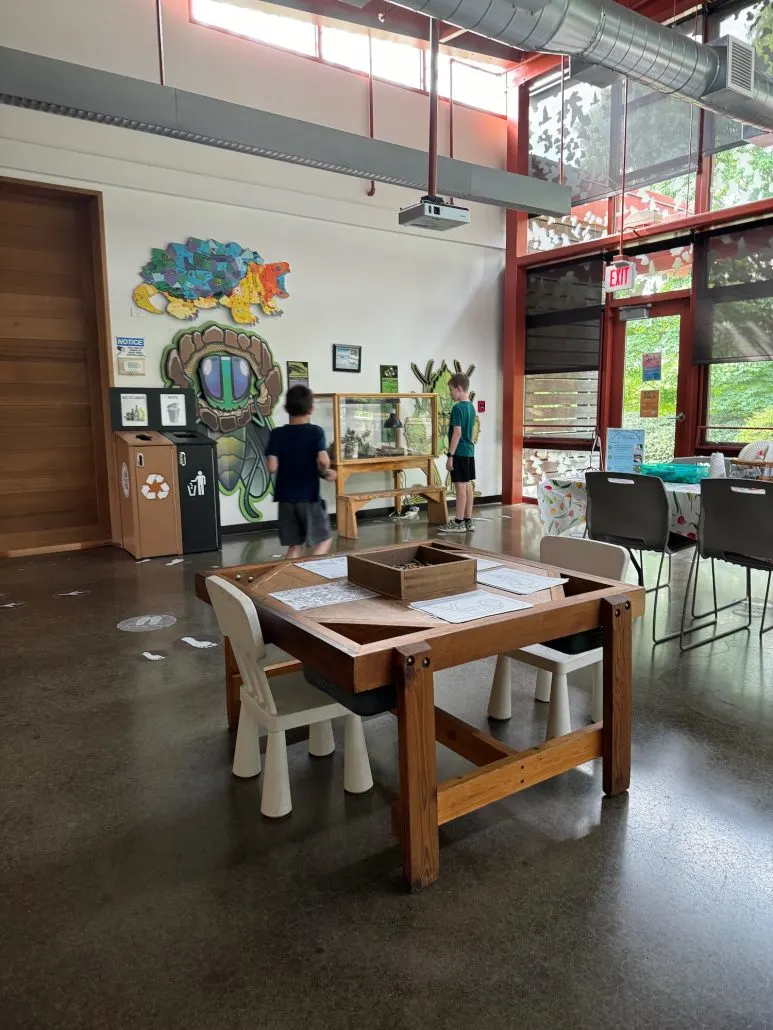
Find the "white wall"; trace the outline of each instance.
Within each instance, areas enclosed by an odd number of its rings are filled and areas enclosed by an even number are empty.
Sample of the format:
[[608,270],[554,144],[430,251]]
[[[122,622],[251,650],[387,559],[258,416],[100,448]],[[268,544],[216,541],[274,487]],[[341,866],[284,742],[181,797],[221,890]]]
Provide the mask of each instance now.
[[[409,365],[445,360],[477,365],[472,385],[486,404],[479,450],[479,488],[485,495],[500,493],[501,437],[500,391],[501,279],[504,240],[502,212],[473,205],[471,226],[441,236],[396,228],[396,210],[417,198],[401,188],[378,185],[374,198],[366,197],[367,183],[341,176],[85,122],[0,106],[0,174],[98,189],[103,193],[112,335],[145,336],[148,372],[144,385],[161,385],[159,355],[184,323],[165,315],[134,317],[131,294],[152,248],[193,236],[236,241],[259,251],[267,260],[287,260],[292,267],[282,316],[257,325],[283,369],[287,359],[309,360],[315,391],[377,391],[379,364],[397,363],[403,391],[420,390]],[[187,0],[164,0],[168,83],[362,133],[366,130],[365,82],[360,76],[193,25],[187,22]],[[5,44],[150,79],[157,77],[157,58],[152,31],[154,0],[118,2],[30,0],[23,6],[0,0]],[[427,101],[422,94],[378,83],[377,134],[407,145],[423,146]],[[504,156],[504,121],[459,107],[455,130],[458,157],[501,166]],[[364,350],[361,376],[331,373],[331,342],[360,344]],[[235,498],[223,498],[224,524],[241,521]],[[116,378],[117,385],[140,385],[144,380]],[[274,518],[274,505],[264,504],[264,518]],[[229,325],[229,314],[222,308],[218,321]]]
[[[189,0],[162,0],[165,77],[167,85],[361,134],[368,133],[367,81],[364,76],[192,23],[189,19]],[[155,0],[24,0],[0,0],[1,45],[148,80],[159,82],[159,66],[155,21]],[[377,80],[375,87],[376,137],[412,147],[426,149],[428,104],[426,95]],[[503,118],[455,106],[455,157],[498,168],[505,167],[506,126]],[[440,153],[448,151],[448,104],[440,104]]]

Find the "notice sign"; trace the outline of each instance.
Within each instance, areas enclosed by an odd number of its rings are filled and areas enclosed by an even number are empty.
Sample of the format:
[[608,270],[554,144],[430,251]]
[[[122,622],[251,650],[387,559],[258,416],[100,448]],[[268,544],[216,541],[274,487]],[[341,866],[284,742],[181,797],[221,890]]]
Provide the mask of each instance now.
[[622,260],[614,262],[606,266],[605,273],[605,291],[608,293],[630,288],[634,285],[636,276],[634,262]]
[[662,377],[662,352],[650,352],[642,355],[642,378],[644,382],[656,381],[660,381]]
[[135,353],[144,351],[145,339],[141,337],[128,337],[116,336],[115,341],[118,352],[132,352]]
[[657,418],[659,415],[659,398],[660,394],[658,390],[642,390],[640,393],[640,410],[639,414],[641,418]]

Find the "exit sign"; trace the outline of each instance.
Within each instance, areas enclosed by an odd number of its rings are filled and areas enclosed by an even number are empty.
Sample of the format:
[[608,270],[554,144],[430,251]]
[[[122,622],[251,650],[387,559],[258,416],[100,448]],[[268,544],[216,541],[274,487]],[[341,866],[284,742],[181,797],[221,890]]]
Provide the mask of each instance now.
[[606,266],[605,273],[605,290],[607,293],[632,287],[635,281],[635,267],[632,261],[616,261]]

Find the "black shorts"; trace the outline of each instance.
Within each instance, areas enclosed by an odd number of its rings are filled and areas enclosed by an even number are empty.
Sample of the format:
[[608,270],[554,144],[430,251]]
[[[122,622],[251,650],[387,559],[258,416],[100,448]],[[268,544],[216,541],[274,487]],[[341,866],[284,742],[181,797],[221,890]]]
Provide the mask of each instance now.
[[474,457],[458,456],[454,456],[453,461],[453,467],[450,474],[452,483],[460,483],[473,482],[476,476],[475,463]]
[[332,536],[330,524],[324,501],[319,500],[314,502],[278,502],[278,517],[280,542],[284,546],[289,547],[306,545],[313,548]]

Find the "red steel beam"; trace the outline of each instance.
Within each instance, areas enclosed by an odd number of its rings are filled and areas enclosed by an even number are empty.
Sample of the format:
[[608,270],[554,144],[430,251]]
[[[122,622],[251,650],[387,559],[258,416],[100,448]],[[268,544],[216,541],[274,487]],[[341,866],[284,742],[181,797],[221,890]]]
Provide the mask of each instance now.
[[[702,230],[723,228],[773,215],[773,197],[722,210],[701,213],[638,229],[627,238],[624,247],[632,247],[648,242],[667,244],[670,238]],[[569,245],[551,250],[519,255],[516,260],[519,266],[525,268],[551,264],[615,250],[617,242],[613,235],[599,239]]]
[[[506,213],[506,249],[504,287],[503,374],[502,481],[502,498],[504,504],[513,504],[522,501],[522,480],[525,358],[526,340],[525,310],[526,298],[526,271],[518,263],[518,255],[526,251],[528,215],[508,209]],[[520,84],[509,96],[516,103],[509,105],[507,128],[507,171],[526,174],[528,167],[528,126],[529,94],[528,85]]]

